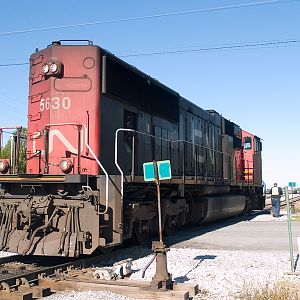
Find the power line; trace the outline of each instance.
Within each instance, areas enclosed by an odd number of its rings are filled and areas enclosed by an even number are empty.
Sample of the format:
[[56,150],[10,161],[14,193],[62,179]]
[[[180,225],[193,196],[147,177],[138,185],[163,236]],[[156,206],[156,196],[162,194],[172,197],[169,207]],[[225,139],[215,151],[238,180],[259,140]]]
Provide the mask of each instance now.
[[6,59],[1,58],[0,61],[11,61],[22,60],[26,60],[29,58],[4,58]]
[[3,32],[0,32],[0,36],[14,35],[18,34],[22,34],[35,32],[55,30],[62,29],[78,27],[90,26],[104,24],[105,24],[134,21],[138,21],[157,18],[171,17],[174,16],[195,14],[225,10],[244,8],[259,6],[263,6],[270,5],[296,2],[299,2],[300,0],[267,0],[263,1],[253,2],[247,3],[234,5],[214,7],[209,8],[192,10],[188,11],[183,11],[168,13],[150,15],[135,17],[124,18],[107,20],[91,22],[74,24],[47,27],[19,30]]
[[8,98],[12,100],[14,100],[22,104],[24,104],[24,101],[22,101],[16,98],[10,96],[1,92],[0,91],[0,96],[2,96]]
[[5,101],[1,101],[2,111],[8,110],[15,113],[19,114],[21,110],[20,111],[20,107],[17,108],[17,109],[13,106],[12,106],[6,102]]
[[[118,57],[123,58],[132,57],[147,56],[162,55],[181,54],[186,53],[201,52],[201,51],[205,52],[236,49],[254,48],[270,46],[280,46],[300,43],[300,39],[290,39],[288,40],[281,40],[258,42],[239,44],[232,44],[219,46],[205,47],[194,48],[186,49],[181,49],[171,50],[159,51],[145,52],[128,54],[122,55],[118,55]],[[0,64],[0,67],[9,67],[13,66],[26,65],[30,63],[9,63],[7,64]]]
[[123,55],[118,56],[122,58],[131,57],[145,56],[162,55],[179,54],[183,53],[187,53],[205,51],[229,50],[232,49],[254,48],[265,46],[271,46],[286,45],[300,43],[300,39],[292,39],[294,40],[289,40],[269,41],[257,43],[238,44],[210,47],[199,48],[187,49],[169,50],[167,51],[157,51],[140,53],[136,53],[124,55]]
[[[22,110],[21,109],[19,104],[16,108],[16,106],[13,106],[10,104],[11,100],[10,102],[3,100],[5,101],[0,100],[0,103],[2,105],[7,106],[2,108],[5,110],[6,109],[16,113],[18,113]],[[27,105],[27,102],[23,102],[18,99],[15,98],[7,95],[1,92],[0,93],[0,99],[3,97],[13,100],[14,100],[20,103],[20,104]]]
[[25,63],[12,63],[4,64],[0,64],[0,67],[4,67],[17,66],[26,65],[30,64],[27,62]]

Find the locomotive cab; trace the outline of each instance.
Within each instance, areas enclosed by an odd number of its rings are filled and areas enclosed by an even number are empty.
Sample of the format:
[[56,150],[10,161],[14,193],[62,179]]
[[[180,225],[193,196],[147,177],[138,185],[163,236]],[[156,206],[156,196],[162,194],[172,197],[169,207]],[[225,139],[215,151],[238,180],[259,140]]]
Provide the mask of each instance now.
[[90,146],[95,156],[99,157],[99,123],[100,95],[99,91],[100,79],[100,48],[91,44],[85,45],[66,45],[62,46],[60,42],[55,42],[47,48],[33,54],[30,59],[29,95],[28,100],[28,129],[27,152],[27,173],[32,174],[81,174],[98,175],[99,167],[87,145]]

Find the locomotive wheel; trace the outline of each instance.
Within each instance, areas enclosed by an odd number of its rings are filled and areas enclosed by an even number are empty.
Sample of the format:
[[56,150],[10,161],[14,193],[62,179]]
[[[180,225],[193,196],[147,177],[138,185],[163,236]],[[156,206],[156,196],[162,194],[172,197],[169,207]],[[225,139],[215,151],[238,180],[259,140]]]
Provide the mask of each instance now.
[[184,226],[186,224],[187,216],[187,212],[185,211],[181,213],[176,216],[176,222],[178,227]]
[[185,222],[187,223],[191,223],[190,222],[192,218],[194,213],[195,205],[194,201],[192,197],[188,192],[186,196],[186,201],[188,205],[188,209]]
[[139,226],[136,224],[138,223],[137,221],[134,225],[133,234],[134,232],[134,240],[139,244],[144,246],[148,246],[150,241],[150,234],[149,225],[145,223],[145,222],[141,224],[140,229]]
[[170,216],[166,216],[165,219],[164,228],[164,232],[165,230],[166,235],[170,235],[174,234],[175,231],[177,226],[175,225],[177,225],[175,219]]
[[150,222],[150,230],[151,234],[156,236],[157,234],[158,236],[159,228],[158,222],[158,218],[156,215]]

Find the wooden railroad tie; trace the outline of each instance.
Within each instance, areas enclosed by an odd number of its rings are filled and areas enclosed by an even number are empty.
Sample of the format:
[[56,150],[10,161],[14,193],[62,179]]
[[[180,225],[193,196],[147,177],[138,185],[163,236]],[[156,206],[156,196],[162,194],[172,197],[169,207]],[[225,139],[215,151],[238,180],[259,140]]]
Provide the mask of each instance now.
[[185,300],[190,299],[198,293],[198,285],[184,284],[173,284],[173,290],[157,290],[150,287],[150,281],[145,281],[124,279],[110,280],[112,281],[98,279],[86,278],[82,276],[79,276],[75,278],[67,278],[57,281],[53,279],[44,278],[40,279],[39,286],[42,287],[51,287],[51,291],[59,292],[60,291],[88,291],[92,290],[97,291],[108,291],[130,297],[141,299],[163,299]]

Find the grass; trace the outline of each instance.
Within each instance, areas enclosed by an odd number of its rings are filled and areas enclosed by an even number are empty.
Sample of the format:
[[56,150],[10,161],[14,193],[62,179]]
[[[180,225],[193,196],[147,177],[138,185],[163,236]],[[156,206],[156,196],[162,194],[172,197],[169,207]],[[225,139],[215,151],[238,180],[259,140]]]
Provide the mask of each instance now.
[[244,289],[238,299],[249,300],[300,300],[300,286],[297,282],[290,280],[280,280],[273,284],[266,284],[263,286],[256,285],[256,286],[252,283],[244,285]]

